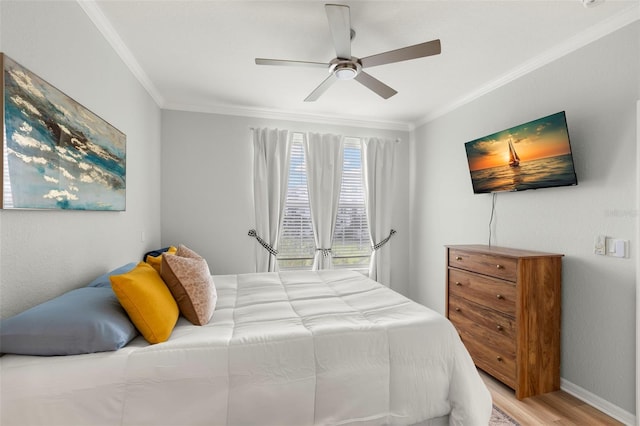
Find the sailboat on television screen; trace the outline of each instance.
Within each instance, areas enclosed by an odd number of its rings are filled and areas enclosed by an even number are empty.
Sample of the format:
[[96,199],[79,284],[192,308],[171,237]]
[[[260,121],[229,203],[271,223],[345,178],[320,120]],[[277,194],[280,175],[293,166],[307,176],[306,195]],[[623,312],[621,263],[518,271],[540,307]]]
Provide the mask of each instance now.
[[570,144],[565,111],[557,113],[509,128],[465,143],[465,147],[474,193],[478,194],[508,191],[517,191],[564,186],[576,185],[577,181]]
[[514,147],[513,146],[511,138],[510,138],[508,142],[509,152],[509,166],[512,167],[518,167],[520,163],[520,159],[516,152]]

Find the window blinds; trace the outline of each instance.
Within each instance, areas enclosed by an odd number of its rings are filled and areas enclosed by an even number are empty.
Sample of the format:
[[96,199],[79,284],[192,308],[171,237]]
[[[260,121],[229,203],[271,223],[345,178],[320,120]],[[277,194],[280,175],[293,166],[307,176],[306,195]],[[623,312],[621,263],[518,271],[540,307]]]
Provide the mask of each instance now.
[[332,250],[334,257],[333,263],[335,268],[342,267],[356,268],[368,266],[371,251],[365,206],[362,173],[361,146],[359,138],[345,138],[342,184]]
[[315,247],[309,202],[304,149],[302,135],[301,133],[293,133],[291,151],[288,188],[278,250],[278,262],[280,270],[293,269],[311,269]]
[[[356,138],[345,138],[345,145],[343,163],[343,177],[335,232],[332,246],[334,268],[367,268],[371,252],[364,200],[360,139]],[[279,266],[281,270],[294,269],[311,269],[315,247],[310,212],[303,140],[302,133],[293,133],[288,189],[278,251]]]

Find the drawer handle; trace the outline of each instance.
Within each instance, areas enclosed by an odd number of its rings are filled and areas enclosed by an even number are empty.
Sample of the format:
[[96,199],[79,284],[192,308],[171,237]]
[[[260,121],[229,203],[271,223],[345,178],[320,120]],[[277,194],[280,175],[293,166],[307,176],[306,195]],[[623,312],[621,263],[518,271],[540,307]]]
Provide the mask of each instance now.
[[456,281],[455,284],[456,286],[460,286],[463,284],[460,282]]
[[504,298],[504,296],[500,294],[498,294],[496,295],[497,299],[503,300]]
[[455,260],[460,261],[462,260],[462,257],[460,256],[456,256]]
[[456,312],[460,312],[462,310],[458,307],[456,307],[455,310]]
[[497,264],[496,267],[498,269],[504,269],[504,266],[499,264]]
[[498,331],[502,331],[504,329],[503,326],[499,325],[497,325],[497,329]]
[[498,362],[502,362],[503,360],[504,359],[500,356],[497,356],[496,358]]

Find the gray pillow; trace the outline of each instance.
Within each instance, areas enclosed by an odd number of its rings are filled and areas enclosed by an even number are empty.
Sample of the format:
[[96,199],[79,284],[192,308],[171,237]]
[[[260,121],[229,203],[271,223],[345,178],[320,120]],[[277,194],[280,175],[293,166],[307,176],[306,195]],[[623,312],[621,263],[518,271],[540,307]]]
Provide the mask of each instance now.
[[48,356],[81,354],[116,350],[124,346],[139,333],[120,304],[111,288],[100,288],[86,287],[71,291],[27,310],[17,315],[0,321],[0,352],[5,353]]
[[109,277],[112,275],[120,275],[128,272],[134,269],[137,264],[136,262],[132,262],[119,267],[113,270],[98,277],[91,282],[86,286],[91,287],[106,287],[111,288],[111,283]]

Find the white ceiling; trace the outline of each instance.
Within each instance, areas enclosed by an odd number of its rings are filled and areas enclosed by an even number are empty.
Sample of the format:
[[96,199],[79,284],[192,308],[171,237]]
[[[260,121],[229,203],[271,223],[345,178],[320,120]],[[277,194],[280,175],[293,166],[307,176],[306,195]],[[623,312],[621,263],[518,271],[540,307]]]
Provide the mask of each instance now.
[[358,58],[435,39],[441,39],[442,51],[440,55],[366,69],[369,73],[399,92],[386,101],[355,81],[337,81],[316,103],[303,102],[304,98],[329,75],[324,69],[295,67],[257,66],[254,62],[255,57],[326,62],[336,57],[322,1],[225,1],[91,0],[79,2],[162,108],[263,116],[282,116],[297,119],[345,120],[392,128],[407,128],[437,115],[638,19],[638,0],[605,0],[592,7],[584,7],[581,0],[529,1],[518,0],[486,1],[339,1],[351,7],[351,27],[358,33],[352,43],[352,54]]

